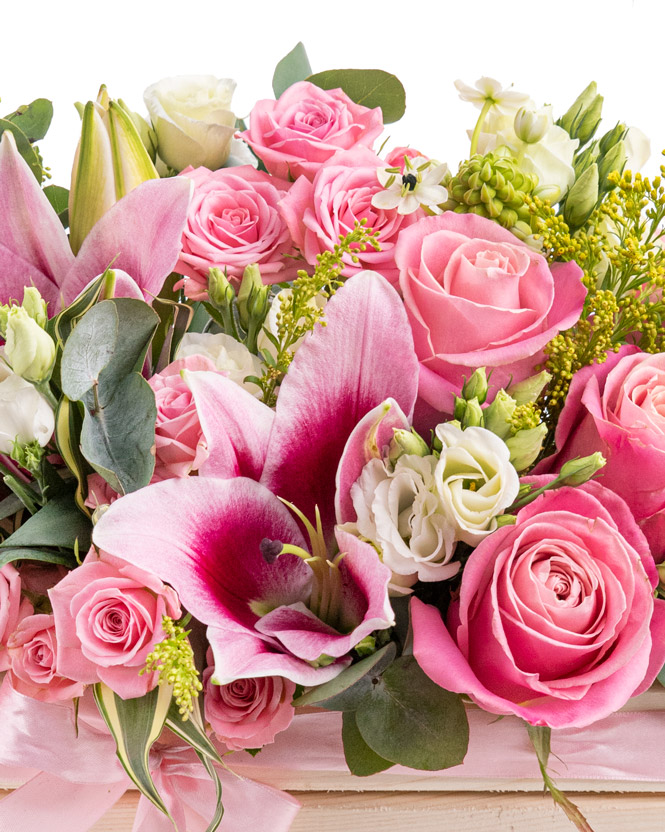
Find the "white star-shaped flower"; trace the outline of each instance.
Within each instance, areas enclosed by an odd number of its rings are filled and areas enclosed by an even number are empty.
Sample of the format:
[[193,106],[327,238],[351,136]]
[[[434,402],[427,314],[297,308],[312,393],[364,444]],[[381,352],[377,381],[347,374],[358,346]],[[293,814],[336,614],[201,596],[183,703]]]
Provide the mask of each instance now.
[[403,171],[396,167],[377,169],[377,176],[384,189],[373,195],[371,203],[373,207],[384,210],[396,209],[399,214],[406,215],[412,213],[422,206],[434,212],[438,212],[438,205],[446,201],[448,196],[446,188],[440,184],[448,170],[447,165],[420,156],[410,159],[406,155]]
[[510,89],[504,90],[499,81],[488,77],[481,77],[475,84],[475,89],[458,80],[454,82],[461,99],[473,103],[477,108],[482,109],[488,101],[500,112],[505,113],[513,112],[526,105],[529,100],[529,96]]

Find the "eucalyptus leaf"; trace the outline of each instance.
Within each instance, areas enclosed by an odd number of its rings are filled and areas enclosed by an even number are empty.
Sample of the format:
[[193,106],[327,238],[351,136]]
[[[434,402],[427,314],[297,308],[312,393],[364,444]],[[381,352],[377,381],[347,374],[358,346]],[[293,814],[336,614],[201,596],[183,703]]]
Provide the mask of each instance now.
[[9,121],[18,126],[30,143],[37,141],[44,138],[50,126],[53,115],[53,104],[47,99],[41,98],[35,100],[28,105],[20,107],[14,112],[4,117]]
[[387,760],[416,769],[435,771],[462,764],[468,745],[468,723],[464,707],[460,697],[439,687],[422,671],[413,656],[402,656],[386,669],[368,696],[363,699],[355,713],[358,730],[365,742],[375,753]]
[[362,737],[358,729],[354,712],[348,711],[343,714],[342,738],[346,763],[351,773],[357,776],[369,776],[392,767],[393,763],[382,758],[369,747]]
[[51,205],[57,214],[64,228],[69,227],[69,217],[68,206],[69,192],[67,188],[53,184],[44,187],[43,192],[47,197]]
[[134,491],[148,484],[152,476],[155,460],[151,451],[155,441],[156,406],[154,394],[148,383],[137,373],[132,373],[124,378],[110,394],[100,386],[97,408],[91,392],[85,396],[86,411],[81,432],[81,449],[85,458],[100,475],[119,493],[124,494]]
[[9,120],[0,118],[0,137],[6,131],[11,132],[15,139],[17,150],[29,166],[37,181],[41,184],[44,177],[44,173],[40,157],[18,125]]
[[75,568],[77,565],[76,557],[72,551],[60,550],[44,548],[28,547],[18,547],[14,548],[0,548],[0,567],[8,563],[27,560],[62,565],[69,568]]
[[71,492],[50,501],[31,517],[15,532],[0,544],[0,550],[19,547],[38,548],[59,547],[73,550],[77,544],[80,550],[86,550],[90,547],[92,526],[89,520],[77,508]]
[[189,326],[193,313],[190,306],[161,298],[156,298],[153,304],[153,309],[159,317],[160,322],[151,345],[152,364],[154,373],[158,373],[174,360],[179,345]]
[[83,292],[66,308],[48,323],[47,330],[57,341],[63,347],[78,320],[98,301],[110,269],[107,269],[85,288]]
[[309,60],[304,46],[302,42],[298,42],[294,48],[278,62],[273,75],[272,86],[275,97],[279,98],[286,89],[295,83],[305,80],[312,72]]
[[65,343],[60,368],[61,391],[71,400],[78,401],[98,383],[101,371],[108,366],[115,353],[118,340],[119,318],[115,303],[109,299],[95,305],[86,312],[73,330]]
[[384,124],[396,122],[404,115],[406,104],[405,91],[402,84],[396,76],[382,70],[343,69],[325,71],[308,76],[306,80],[326,90],[340,88],[356,103],[369,108],[381,107]]
[[123,700],[104,684],[99,683],[94,686],[95,701],[116,743],[116,753],[124,769],[141,792],[146,797],[171,820],[172,819],[154,784],[149,768],[149,755],[150,749],[161,733],[165,722],[172,695],[171,687],[163,685],[158,686],[143,697]]
[[333,679],[301,696],[293,702],[294,706],[314,705],[331,710],[355,710],[363,699],[371,692],[374,686],[373,679],[380,677],[383,670],[389,666],[394,659],[396,651],[395,644],[391,642],[380,650],[345,669]]
[[119,322],[118,337],[112,358],[100,374],[99,399],[102,404],[114,395],[116,387],[131,373],[141,370],[150,343],[159,323],[158,315],[145,302],[131,298],[117,298],[102,302],[99,306],[108,302],[115,306]]

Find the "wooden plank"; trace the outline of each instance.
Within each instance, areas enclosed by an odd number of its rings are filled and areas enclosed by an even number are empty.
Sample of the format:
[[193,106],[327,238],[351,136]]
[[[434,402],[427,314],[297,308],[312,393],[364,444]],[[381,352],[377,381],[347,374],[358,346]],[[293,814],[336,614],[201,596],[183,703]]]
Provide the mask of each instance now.
[[[421,832],[508,832],[569,832],[575,828],[548,796],[532,794],[503,794],[459,792],[455,794],[411,793],[407,795],[393,792],[363,793],[341,793],[309,792],[296,795],[303,804],[303,808],[292,825],[291,832],[366,832],[403,832],[410,829]],[[597,832],[652,832],[662,828],[665,811],[665,797],[658,795],[635,794],[615,795],[584,795],[571,795]],[[128,792],[105,817],[94,826],[92,832],[130,832],[138,796]]]

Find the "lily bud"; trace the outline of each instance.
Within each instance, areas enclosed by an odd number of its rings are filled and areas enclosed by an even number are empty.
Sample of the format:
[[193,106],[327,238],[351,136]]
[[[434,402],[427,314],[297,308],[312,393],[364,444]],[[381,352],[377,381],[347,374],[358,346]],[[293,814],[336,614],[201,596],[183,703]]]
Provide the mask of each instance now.
[[210,301],[215,308],[224,309],[230,307],[235,297],[235,291],[222,270],[217,267],[211,267],[209,271],[208,280],[208,294]]
[[535,427],[518,431],[515,435],[506,439],[505,443],[510,452],[510,461],[518,472],[522,472],[529,468],[536,460],[542,449],[543,444],[547,431],[547,427],[545,423],[541,423]]
[[8,314],[6,334],[5,357],[15,373],[28,381],[35,383],[41,383],[46,381],[50,378],[56,354],[54,341],[22,307],[13,307]]
[[400,457],[406,454],[424,457],[429,455],[430,451],[427,445],[420,435],[412,428],[410,431],[405,429],[394,429],[394,434],[389,446],[389,452],[388,457],[390,462],[394,465]]
[[478,368],[467,381],[465,380],[462,390],[462,397],[467,401],[474,398],[481,404],[485,402],[488,390],[488,383],[485,368]]
[[511,425],[510,420],[514,412],[517,405],[515,399],[502,389],[498,391],[492,404],[484,410],[484,423],[485,428],[491,431],[504,440],[511,435]]
[[146,119],[138,113],[130,109],[122,99],[118,99],[118,104],[125,110],[132,120],[135,126],[143,144],[152,162],[155,163],[157,152],[157,135],[155,131]]
[[506,392],[514,399],[517,405],[536,402],[540,396],[544,388],[548,384],[552,377],[547,371],[543,370],[539,374],[529,377],[523,381],[509,387]]
[[564,220],[570,228],[575,229],[581,227],[591,214],[598,200],[599,188],[599,173],[598,166],[594,162],[577,180],[570,190],[564,206]]
[[525,143],[531,144],[539,142],[545,135],[549,127],[550,123],[547,113],[542,112],[538,113],[523,107],[518,110],[514,120],[514,130],[518,138]]
[[600,452],[596,452],[589,456],[570,460],[563,465],[557,479],[559,485],[576,486],[580,485],[586,482],[590,479],[606,464],[606,460]]
[[28,314],[41,328],[45,328],[47,324],[47,304],[42,298],[38,290],[34,287],[25,287],[22,307]]
[[74,161],[69,199],[70,241],[73,251],[77,253],[84,239],[95,224],[112,205],[145,180],[160,178],[129,113],[116,101],[110,100],[106,88],[102,85],[96,102],[89,101],[83,109],[81,137]]

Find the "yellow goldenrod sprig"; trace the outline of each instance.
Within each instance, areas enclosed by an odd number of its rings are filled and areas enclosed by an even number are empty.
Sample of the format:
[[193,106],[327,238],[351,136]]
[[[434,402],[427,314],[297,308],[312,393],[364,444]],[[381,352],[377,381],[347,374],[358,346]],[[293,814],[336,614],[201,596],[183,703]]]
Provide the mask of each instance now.
[[162,625],[166,638],[155,646],[152,652],[147,656],[145,667],[140,671],[140,675],[155,672],[159,674],[159,685],[168,684],[173,686],[173,695],[182,718],[185,722],[194,709],[194,702],[202,688],[192,649],[188,638],[190,631],[184,629],[184,626],[165,615],[162,620]]

